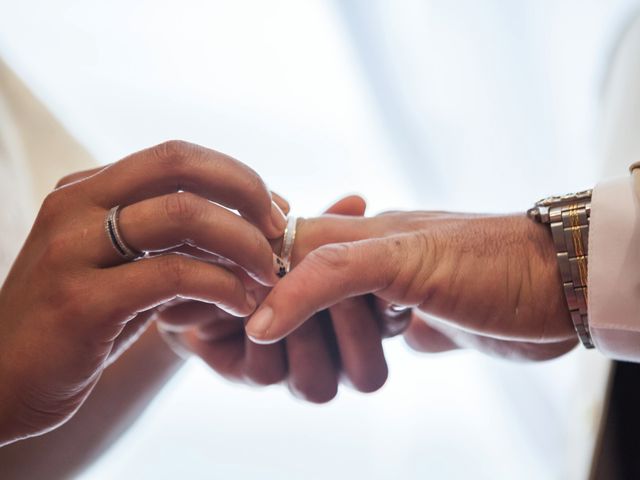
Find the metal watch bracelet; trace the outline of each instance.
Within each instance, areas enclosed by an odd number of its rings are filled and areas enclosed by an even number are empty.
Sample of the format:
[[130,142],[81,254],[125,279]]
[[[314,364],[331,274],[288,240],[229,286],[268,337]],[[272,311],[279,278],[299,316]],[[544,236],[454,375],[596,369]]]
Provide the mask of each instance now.
[[558,197],[552,197],[539,201],[535,207],[529,210],[528,216],[542,223],[550,225],[565,296],[572,321],[578,336],[584,347],[588,349],[595,348],[589,329],[588,318],[588,289],[587,285],[588,271],[588,247],[589,227],[591,208],[591,190]]

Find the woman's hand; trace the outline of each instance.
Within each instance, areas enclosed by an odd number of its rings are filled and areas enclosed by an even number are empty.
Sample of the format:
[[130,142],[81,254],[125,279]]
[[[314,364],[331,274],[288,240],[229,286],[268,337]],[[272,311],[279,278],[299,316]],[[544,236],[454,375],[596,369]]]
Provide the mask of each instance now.
[[[432,331],[438,326],[440,344],[435,341],[430,350],[447,349],[456,346],[472,346],[504,356],[531,358],[546,358],[566,352],[576,344],[576,337],[565,302],[550,234],[544,227],[529,220],[524,215],[489,216],[424,212],[394,212],[371,218],[323,218],[306,220],[300,224],[294,251],[299,263],[271,292],[247,324],[247,334],[257,342],[267,344],[284,338],[317,312],[346,299],[366,294],[374,294],[383,305],[394,304],[412,307],[416,315],[410,333],[421,327],[419,321],[428,321]],[[539,356],[533,352],[548,352]]]
[[[335,396],[340,381],[362,392],[373,392],[385,383],[388,371],[381,342],[384,330],[396,323],[396,318],[386,322],[377,314],[372,298],[359,297],[348,299],[316,314],[285,339],[270,345],[258,345],[247,338],[244,328],[245,321],[232,316],[216,307],[198,302],[175,302],[161,307],[158,317],[158,328],[177,352],[193,353],[202,358],[212,369],[229,380],[252,385],[268,385],[285,383],[297,398],[317,403],[327,402]],[[348,197],[330,207],[329,212],[334,214],[360,216],[364,214],[365,204],[359,197]],[[254,288],[259,301],[266,297],[270,289],[256,284]]]
[[[56,189],[45,201],[30,234],[0,292],[0,445],[49,430],[70,418],[88,396],[108,361],[135,339],[150,318],[155,307],[175,298],[191,299],[213,304],[234,315],[245,316],[253,311],[257,302],[238,274],[200,258],[215,254],[229,259],[262,285],[272,285],[277,279],[274,272],[272,250],[267,239],[281,236],[286,222],[259,175],[230,157],[195,145],[172,141],[130,156],[78,180]],[[132,263],[124,263],[111,245],[103,223],[110,207],[122,205],[119,225],[124,239],[134,249],[154,254]],[[162,254],[187,244],[192,248],[191,254]],[[224,207],[240,211],[239,216]]]

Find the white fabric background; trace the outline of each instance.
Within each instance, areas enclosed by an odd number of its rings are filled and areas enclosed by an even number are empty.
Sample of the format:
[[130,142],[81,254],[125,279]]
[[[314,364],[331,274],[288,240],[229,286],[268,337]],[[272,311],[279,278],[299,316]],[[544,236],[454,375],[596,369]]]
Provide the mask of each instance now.
[[0,210],[0,279],[4,279],[26,236],[31,222],[33,210],[32,200],[33,196],[24,161],[24,156],[16,129],[8,108],[0,91],[0,202],[2,206]]
[[[252,165],[303,214],[313,214],[344,192],[359,191],[369,198],[373,211],[390,208],[435,208],[502,211],[525,209],[537,196],[590,186],[598,179],[597,137],[598,101],[608,55],[635,2],[564,1],[346,2],[127,1],[1,1],[0,53],[100,161],[112,161],[129,152],[169,138],[185,138],[225,151]],[[121,443],[85,476],[89,478],[223,478],[246,479],[348,478],[549,479],[582,478],[588,462],[591,423],[598,408],[596,393],[580,405],[575,401],[587,380],[581,351],[544,365],[511,365],[464,352],[440,357],[414,356],[396,339],[387,346],[392,378],[381,392],[367,397],[343,390],[333,404],[320,407],[299,403],[278,387],[258,391],[226,384],[194,360],[173,381]]]

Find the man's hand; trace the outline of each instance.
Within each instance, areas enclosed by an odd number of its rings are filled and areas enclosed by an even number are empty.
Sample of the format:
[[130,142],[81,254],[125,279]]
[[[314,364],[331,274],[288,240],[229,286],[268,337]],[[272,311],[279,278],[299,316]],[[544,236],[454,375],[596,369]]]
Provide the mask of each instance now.
[[328,217],[308,220],[299,226],[295,249],[298,265],[276,285],[246,326],[248,335],[258,343],[269,344],[288,335],[316,313],[346,299],[372,293],[383,302],[413,307],[415,315],[409,336],[417,347],[417,337],[421,337],[423,348],[427,343],[424,335],[417,335],[417,329],[438,333],[439,342],[431,351],[469,345],[502,356],[533,359],[546,358],[566,352],[576,344],[576,337],[566,306],[549,231],[522,215],[487,216],[430,212],[394,212],[371,218],[352,218]]
[[[304,325],[284,339],[269,345],[258,345],[247,338],[244,327],[247,320],[230,315],[215,306],[197,302],[176,301],[161,308],[158,315],[158,328],[176,351],[196,354],[220,375],[232,381],[261,386],[285,383],[294,395],[302,399],[317,403],[327,402],[335,396],[340,381],[362,392],[371,392],[380,388],[387,379],[387,368],[381,342],[386,321],[377,312],[371,298],[358,297],[348,299],[312,316]],[[360,197],[347,197],[331,207],[327,212],[338,215],[363,216],[366,205]],[[270,290],[253,282],[252,290],[260,302]],[[280,205],[284,211],[288,213],[288,205]],[[279,245],[275,244],[274,250],[279,252]],[[251,281],[245,278],[245,285]]]

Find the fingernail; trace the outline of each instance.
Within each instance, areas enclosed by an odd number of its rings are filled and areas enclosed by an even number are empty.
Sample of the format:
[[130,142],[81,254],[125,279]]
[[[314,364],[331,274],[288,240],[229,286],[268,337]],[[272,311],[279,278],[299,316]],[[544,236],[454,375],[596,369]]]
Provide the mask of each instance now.
[[286,217],[278,205],[272,200],[271,214],[273,226],[281,233],[283,233],[286,227],[287,221]]
[[274,254],[273,255],[273,263],[274,271],[277,276],[277,277],[282,278],[286,274],[286,270],[284,262],[278,255]]
[[287,212],[290,211],[290,205],[288,201],[286,199],[276,192],[271,191],[272,197],[272,199],[276,202],[283,212]]
[[267,333],[273,322],[274,314],[273,309],[265,305],[256,313],[250,319],[246,326],[246,333],[254,341],[259,340]]

